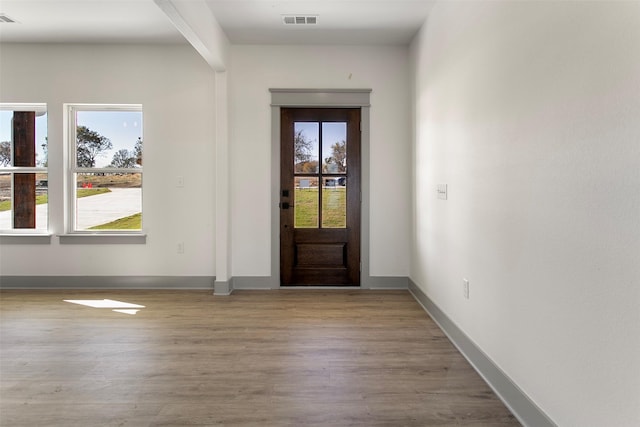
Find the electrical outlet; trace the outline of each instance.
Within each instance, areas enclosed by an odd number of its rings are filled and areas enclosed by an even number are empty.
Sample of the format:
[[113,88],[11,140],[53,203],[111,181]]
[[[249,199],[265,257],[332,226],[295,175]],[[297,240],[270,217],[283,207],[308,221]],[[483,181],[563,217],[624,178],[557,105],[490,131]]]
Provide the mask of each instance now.
[[183,242],[179,242],[177,245],[177,253],[179,254],[183,254],[184,252],[184,244]]
[[469,294],[470,290],[469,289],[469,282],[467,279],[463,279],[463,294],[465,298],[465,299],[469,299],[470,295]]
[[183,188],[184,186],[184,177],[182,176],[177,176],[176,179],[176,187],[179,188]]

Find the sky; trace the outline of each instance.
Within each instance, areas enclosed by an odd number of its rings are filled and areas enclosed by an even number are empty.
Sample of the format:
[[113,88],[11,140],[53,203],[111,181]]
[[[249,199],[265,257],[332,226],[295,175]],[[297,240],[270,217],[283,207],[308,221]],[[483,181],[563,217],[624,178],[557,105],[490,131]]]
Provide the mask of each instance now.
[[77,116],[76,121],[78,126],[84,126],[110,139],[113,146],[111,150],[105,152],[102,156],[97,158],[96,163],[96,167],[104,167],[111,163],[114,153],[121,149],[125,149],[132,151],[138,138],[143,138],[142,129],[142,111],[77,111]]

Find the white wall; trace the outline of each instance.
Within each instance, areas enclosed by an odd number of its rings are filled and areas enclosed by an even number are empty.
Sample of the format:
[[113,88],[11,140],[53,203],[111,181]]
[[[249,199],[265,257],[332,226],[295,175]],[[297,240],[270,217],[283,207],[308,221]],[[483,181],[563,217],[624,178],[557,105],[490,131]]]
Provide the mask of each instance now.
[[[0,46],[0,102],[44,102],[48,104],[49,122],[49,171],[50,227],[54,234],[63,233],[63,144],[62,137],[63,103],[143,103],[144,128],[143,226],[148,235],[147,244],[115,245],[61,245],[55,236],[50,245],[3,244],[0,250],[0,275],[128,275],[211,276],[215,274],[214,245],[214,130],[214,73],[191,46],[127,45],[53,45],[5,44]],[[185,188],[176,188],[175,179],[179,175],[184,176]],[[184,255],[177,254],[176,244],[184,241]]]
[[[414,231],[411,279],[560,426],[640,426],[640,2],[438,2],[412,47],[415,92]],[[448,183],[449,200],[437,200],[436,185]],[[462,277],[470,280],[470,300],[463,299]]]
[[409,271],[410,185],[410,114],[408,52],[407,47],[315,46],[256,46],[238,45],[232,47],[229,82],[232,221],[232,264],[233,276],[271,276],[271,125],[270,88],[369,88],[373,90],[371,96],[371,157],[370,260],[372,276],[407,276]]

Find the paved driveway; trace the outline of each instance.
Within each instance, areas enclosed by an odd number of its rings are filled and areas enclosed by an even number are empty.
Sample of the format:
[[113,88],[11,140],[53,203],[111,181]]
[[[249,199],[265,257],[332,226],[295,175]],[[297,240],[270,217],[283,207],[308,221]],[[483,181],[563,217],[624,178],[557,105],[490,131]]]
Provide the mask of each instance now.
[[[103,194],[81,198],[77,200],[77,225],[79,230],[87,229],[93,226],[104,224],[118,219],[138,213],[142,211],[141,188],[110,188],[111,192]],[[48,210],[48,204],[36,205],[36,228],[42,229],[46,229]],[[0,229],[7,229],[11,228],[11,211],[4,211],[0,213]]]

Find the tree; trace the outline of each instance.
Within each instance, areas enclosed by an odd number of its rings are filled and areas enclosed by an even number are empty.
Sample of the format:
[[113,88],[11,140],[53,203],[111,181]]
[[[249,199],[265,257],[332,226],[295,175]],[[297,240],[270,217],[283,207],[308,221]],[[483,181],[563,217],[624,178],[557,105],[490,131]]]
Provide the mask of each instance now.
[[129,151],[125,149],[121,149],[116,152],[113,156],[110,166],[117,168],[132,168],[136,166],[136,156],[135,151]]
[[297,172],[310,173],[315,173],[318,169],[318,162],[314,160],[311,160],[313,156],[314,141],[306,138],[302,129],[294,134],[294,159]]
[[90,129],[84,126],[78,126],[76,133],[77,167],[95,167],[96,159],[99,157],[104,155],[104,152],[112,148],[112,144],[109,139]]
[[[344,140],[335,143],[331,146],[332,154],[330,157],[325,158],[325,169],[329,169],[329,165],[335,165],[337,170],[333,173],[346,173],[346,143]],[[327,170],[324,171],[327,172]]]
[[143,142],[140,136],[138,139],[135,144],[134,149],[135,160],[136,164],[141,166],[142,164],[142,158]]
[[311,161],[300,163],[298,164],[296,168],[296,172],[301,173],[317,173],[318,171],[318,161],[313,160],[315,161]]
[[2,141],[4,142],[0,142],[0,166],[7,166],[11,164],[11,143],[8,141]]
[[303,130],[300,130],[295,133],[294,140],[294,151],[295,163],[307,162],[311,159],[313,144],[313,142],[305,137]]
[[43,148],[44,159],[40,161],[38,161],[39,165],[43,167],[48,167],[48,137],[45,137],[45,143],[41,144],[42,150]]

